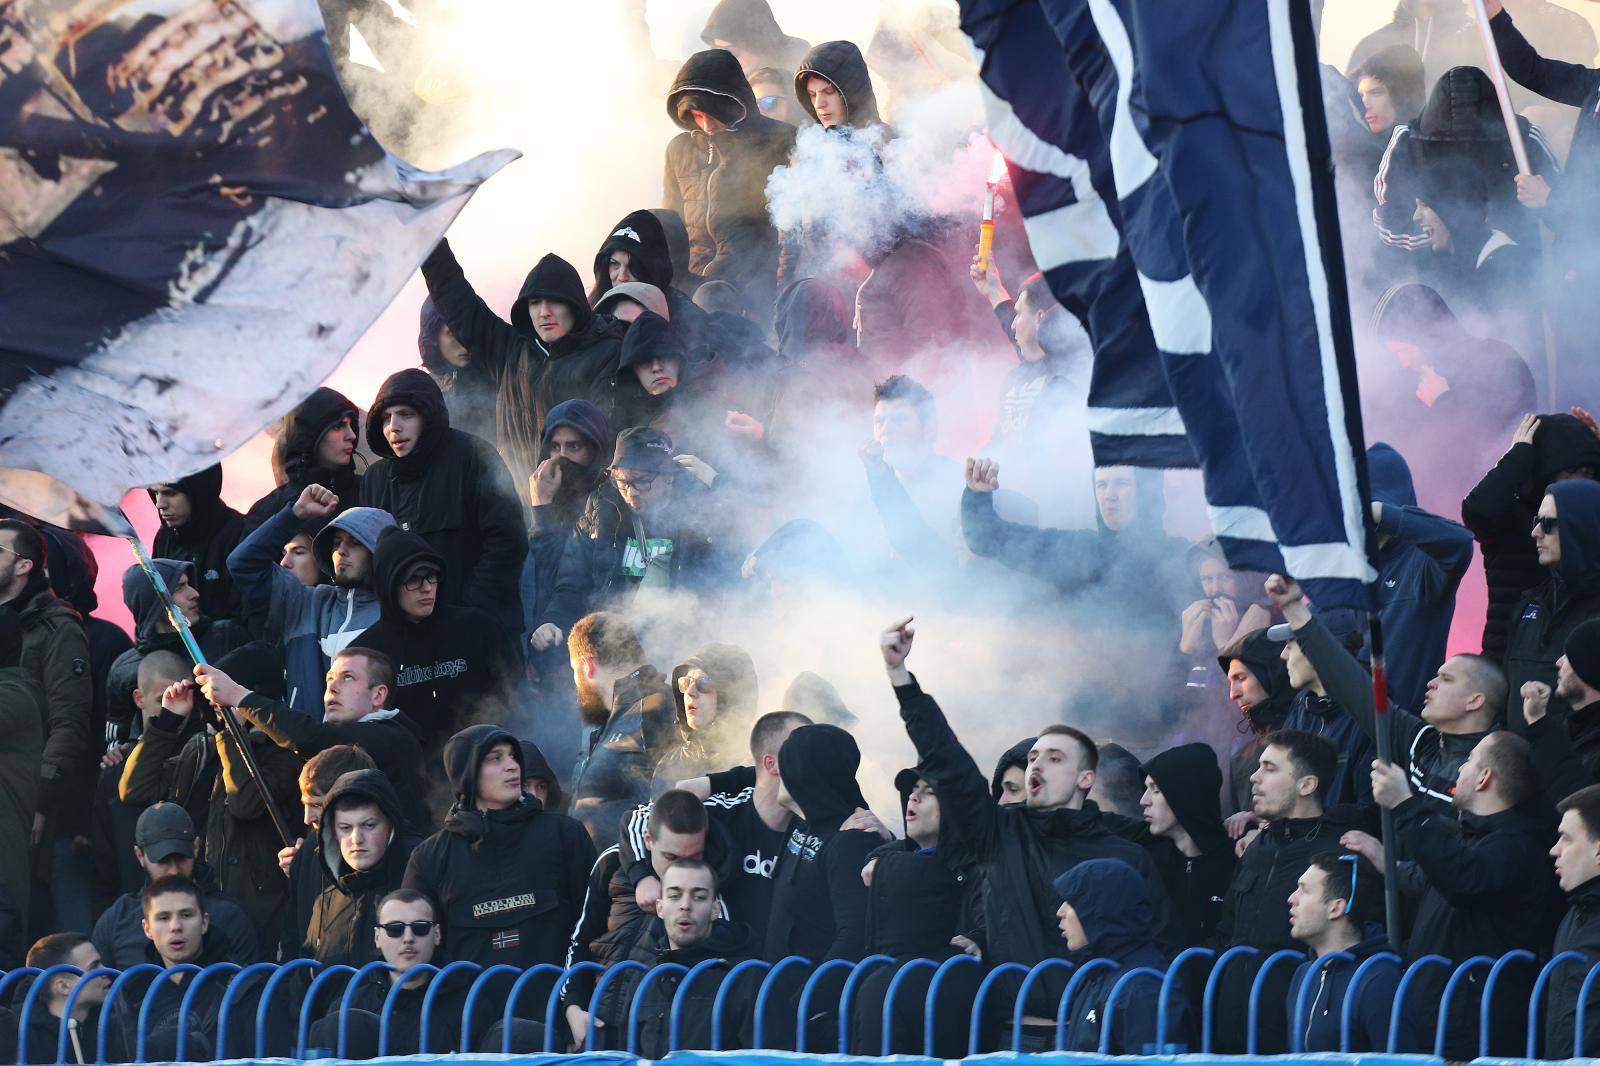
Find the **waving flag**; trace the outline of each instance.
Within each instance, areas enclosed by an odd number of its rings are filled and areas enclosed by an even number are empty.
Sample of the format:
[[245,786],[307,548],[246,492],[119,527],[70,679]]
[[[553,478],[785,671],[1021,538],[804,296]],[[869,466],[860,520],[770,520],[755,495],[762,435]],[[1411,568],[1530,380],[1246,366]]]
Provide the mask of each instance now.
[[297,403],[325,378],[407,280],[477,187],[517,153],[494,151],[441,174],[421,171],[386,153],[353,113],[339,87],[315,0],[0,0],[0,500],[41,519],[90,531],[128,532],[116,507],[127,489],[173,478],[215,463]]
[[[1017,87],[1009,102],[1017,115],[1087,107],[1094,116],[1098,149],[1085,138],[1069,148],[1092,162],[1102,154],[1110,163],[1119,230],[1128,246],[1173,405],[1199,458],[1212,523],[1233,566],[1287,572],[1300,579],[1319,606],[1364,606],[1371,573],[1366,554],[1358,396],[1314,38],[1306,3],[1287,0],[1242,4],[1174,4],[1157,0],[962,0],[962,25],[985,52],[985,83]],[[1067,75],[1041,62],[1036,41],[997,51],[995,25],[1036,19],[1049,25]]]

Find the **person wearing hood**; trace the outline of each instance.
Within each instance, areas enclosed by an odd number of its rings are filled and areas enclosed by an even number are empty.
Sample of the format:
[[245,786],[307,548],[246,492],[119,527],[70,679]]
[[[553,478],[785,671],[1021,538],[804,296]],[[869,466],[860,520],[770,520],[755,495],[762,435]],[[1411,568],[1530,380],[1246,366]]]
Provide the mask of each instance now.
[[524,586],[524,608],[529,631],[534,628],[553,592],[562,552],[583,511],[587,497],[604,483],[605,460],[611,455],[614,444],[614,430],[599,407],[585,399],[573,399],[552,408],[545,423],[540,446],[540,461],[530,478],[531,516],[529,539],[529,575],[532,587]]
[[134,644],[121,626],[95,614],[100,604],[95,587],[99,574],[99,563],[84,534],[58,527],[41,524],[36,527],[46,541],[46,556],[49,562],[47,575],[52,593],[73,608],[84,622],[89,650],[89,661],[94,687],[91,735],[98,736],[105,730],[109,700],[108,679],[111,664]]
[[161,521],[151,545],[151,556],[187,561],[195,565],[195,582],[201,596],[201,611],[209,617],[220,620],[235,618],[239,613],[239,598],[225,560],[244,535],[244,517],[222,501],[223,471],[220,463],[177,480],[150,486],[147,491]]
[[1008,748],[998,760],[991,778],[991,796],[998,806],[1025,805],[1027,797],[1027,780],[1028,756],[1037,741],[1038,737],[1028,737]]
[[[1547,804],[1553,807],[1571,793],[1600,782],[1600,619],[1592,619],[1577,626],[1567,638],[1564,654],[1557,662],[1558,679],[1554,688],[1539,682],[1525,683],[1520,694],[1531,754]],[[1565,706],[1551,714],[1551,695],[1557,696]]]
[[593,265],[594,283],[587,297],[597,313],[608,313],[606,298],[621,286],[651,285],[661,293],[665,304],[664,309],[645,308],[672,322],[674,329],[682,339],[691,362],[698,366],[712,357],[711,323],[707,312],[699,306],[691,294],[676,287],[677,275],[664,225],[655,213],[646,208],[629,213],[616,223],[596,254]]
[[1287,666],[1282,657],[1283,643],[1270,638],[1265,628],[1245,635],[1219,652],[1218,661],[1228,679],[1229,697],[1239,711],[1237,730],[1240,735],[1229,751],[1228,762],[1229,776],[1226,807],[1231,812],[1226,821],[1230,836],[1236,839],[1253,823],[1250,777],[1255,773],[1266,737],[1284,724],[1296,692],[1289,683]]
[[[1282,728],[1314,734],[1328,740],[1336,750],[1336,768],[1332,775],[1323,777],[1324,800],[1328,805],[1351,804],[1370,806],[1369,776],[1366,771],[1374,755],[1374,742],[1370,734],[1363,731],[1355,714],[1339,704],[1300,641],[1297,629],[1287,622],[1269,627],[1266,635],[1283,646],[1281,654],[1294,695]],[[1324,632],[1351,657],[1361,653],[1365,627],[1362,613],[1349,609],[1333,609],[1320,612],[1319,619]],[[1290,594],[1278,583],[1282,576],[1274,575],[1265,586],[1273,593],[1281,611]]]
[[[1305,868],[1316,855],[1345,848],[1340,837],[1363,824],[1361,810],[1351,805],[1325,805],[1328,788],[1338,766],[1333,744],[1322,736],[1288,728],[1270,734],[1252,781],[1254,817],[1265,826],[1247,841],[1225,897],[1222,914],[1209,946],[1218,951],[1245,945],[1261,953],[1252,960],[1225,972],[1219,988],[1218,1031],[1227,1054],[1244,1051],[1248,1003],[1261,960],[1280,950],[1298,950],[1289,928],[1288,898]],[[1269,1011],[1261,1027],[1264,1050],[1281,1051],[1288,1045],[1284,1018]],[[1282,983],[1268,986],[1268,994],[1277,996]]]
[[914,359],[956,345],[965,352],[1000,353],[1009,345],[990,307],[968,283],[968,273],[936,242],[937,234],[906,224],[873,246],[857,249],[870,271],[856,290],[856,345],[861,355],[883,374],[903,369]]
[[[1117,962],[1117,969],[1096,971],[1079,985],[1061,1040],[1067,1052],[1097,1052],[1102,1046],[1102,1032],[1110,994],[1120,976],[1142,966],[1164,974],[1167,962],[1152,935],[1155,913],[1142,875],[1129,864],[1113,857],[1082,861],[1054,879],[1052,886],[1061,902],[1056,914],[1068,958],[1080,964],[1102,957]],[[1159,996],[1134,995],[1127,988],[1114,1009],[1113,1030],[1108,1041],[1111,1054],[1140,1054],[1184,1050],[1192,1039],[1191,1020],[1182,993],[1175,989],[1170,998],[1166,1045],[1155,1047]],[[1045,1050],[1049,1045],[1042,1043],[1024,1050]]]
[[[228,565],[248,611],[264,617],[264,633],[282,648],[289,706],[307,715],[322,716],[323,679],[334,656],[379,619],[379,596],[373,585],[373,556],[380,534],[395,524],[393,516],[379,508],[346,506],[348,500],[326,486],[310,483],[298,495],[260,523],[229,556]],[[311,545],[318,572],[330,581],[308,586],[277,563],[276,555],[297,531],[318,526]]]
[[676,590],[710,597],[732,582],[738,567],[720,541],[705,531],[718,525],[707,513],[715,507],[714,498],[694,471],[704,466],[689,456],[674,457],[672,440],[658,428],[634,427],[620,431],[608,469],[609,481],[591,494],[562,554],[552,595],[529,642],[536,653],[558,646],[581,616],[598,610],[626,606],[643,590]]
[[754,663],[747,651],[732,644],[710,644],[674,668],[670,677],[679,730],[685,740],[679,748],[667,754],[657,768],[652,793],[683,780],[702,776],[733,763],[741,756],[758,709],[759,691]]
[[794,75],[794,95],[810,118],[825,129],[865,130],[872,126],[882,125],[866,61],[858,47],[849,40],[823,42],[809,50],[801,61]]
[[491,444],[450,426],[449,416],[437,384],[421,369],[407,369],[390,376],[382,385],[368,415],[367,440],[374,453],[380,456],[363,477],[362,504],[388,511],[402,529],[426,539],[455,579],[441,590],[441,603],[477,608],[510,631],[519,631],[522,621],[518,581],[527,551],[525,511],[505,464]]
[[328,965],[343,964],[358,967],[381,958],[376,941],[379,900],[401,886],[412,851],[419,846],[417,836],[409,830],[398,794],[385,773],[375,769],[354,771],[340,776],[326,796],[318,832],[317,861],[324,883],[313,907],[309,926],[305,931],[301,954]]
[[595,389],[592,395],[610,425],[622,430],[632,427],[650,427],[669,431],[685,420],[675,408],[684,394],[678,390],[687,370],[687,358],[682,340],[669,321],[647,310],[637,317],[629,327],[612,377]]
[[358,637],[352,646],[382,652],[394,666],[392,704],[415,724],[428,752],[439,752],[445,739],[470,722],[504,718],[510,692],[520,671],[519,627],[506,634],[486,613],[473,607],[451,603],[450,590],[455,578],[444,558],[420,535],[396,527],[380,535],[374,558],[374,573],[382,607],[379,620]]
[[[1561,891],[1565,894],[1568,909],[1560,922],[1551,952],[1552,959],[1567,951],[1576,951],[1590,959],[1600,956],[1600,786],[1590,785],[1564,798],[1557,806],[1560,816],[1556,842],[1549,853]],[[1545,1059],[1568,1059],[1573,1055],[1579,1003],[1587,1002],[1584,1035],[1585,1049],[1600,1046],[1600,991],[1586,981],[1588,965],[1557,969],[1550,980],[1543,1024],[1545,1042],[1543,1052]]]
[[1388,140],[1397,126],[1420,112],[1424,99],[1425,85],[1422,61],[1415,48],[1408,44],[1393,44],[1374,52],[1360,66],[1349,69],[1349,80],[1356,88],[1363,105],[1363,120],[1371,133]]
[[1582,420],[1568,413],[1540,414],[1524,414],[1508,449],[1462,501],[1463,522],[1473,532],[1482,555],[1489,599],[1482,643],[1483,654],[1496,658],[1504,658],[1515,606],[1527,591],[1549,579],[1528,533],[1551,483],[1566,480],[1594,480],[1600,476],[1600,437]]
[[[421,266],[433,303],[452,333],[496,383],[495,423],[499,449],[518,495],[523,493],[537,463],[543,426],[551,408],[568,399],[588,397],[596,384],[610,376],[621,347],[622,328],[614,320],[593,314],[577,269],[553,253],[543,256],[525,278],[507,322],[487,306],[468,281],[447,240],[442,239]],[[373,451],[382,456],[388,452],[374,444]],[[376,432],[369,421],[369,441]]]
[[15,900],[24,929],[28,915],[31,865],[27,858],[38,800],[40,759],[43,749],[47,702],[41,689],[22,669],[23,633],[18,613],[9,607],[0,607],[0,738],[0,829],[0,853],[15,857],[0,870],[0,889]]
[[1216,754],[1207,743],[1189,743],[1163,751],[1141,766],[1145,789],[1139,803],[1149,834],[1157,840],[1149,849],[1173,906],[1184,947],[1201,946],[1213,937],[1235,866],[1234,844],[1224,828],[1219,799],[1222,782]]
[[470,960],[482,966],[505,964],[521,969],[539,964],[559,965],[581,912],[588,873],[596,861],[596,851],[581,823],[547,809],[522,790],[523,747],[511,733],[495,725],[479,724],[464,728],[446,743],[443,760],[456,799],[442,828],[416,848],[405,874],[405,887],[423,892],[437,902],[452,960]]
[[1187,552],[1187,558],[1202,596],[1188,605],[1182,613],[1179,650],[1197,663],[1191,670],[1189,687],[1205,687],[1210,669],[1209,661],[1221,650],[1249,633],[1271,623],[1272,617],[1258,594],[1252,597],[1250,587],[1253,578],[1258,588],[1265,575],[1231,569],[1219,541],[1213,536],[1195,543]]
[[[1411,787],[1439,810],[1449,808],[1461,769],[1479,743],[1496,728],[1507,698],[1505,673],[1496,662],[1479,655],[1463,653],[1445,659],[1427,685],[1417,713],[1392,699],[1383,720],[1390,733],[1389,746],[1397,764],[1407,771]],[[1276,575],[1268,580],[1267,589],[1284,614],[1294,642],[1322,686],[1330,703],[1349,716],[1375,747],[1380,722],[1373,712],[1372,678],[1369,672],[1305,605],[1299,585]],[[1350,765],[1368,766],[1369,759],[1352,755]]]
[[[1301,1047],[1306,1052],[1374,1052],[1388,1049],[1392,1007],[1398,988],[1400,968],[1381,965],[1368,969],[1355,995],[1348,1048],[1342,1040],[1342,1023],[1353,977],[1358,967],[1374,956],[1392,949],[1382,927],[1384,890],[1383,875],[1362,856],[1329,852],[1313,858],[1288,899],[1291,935],[1308,950],[1311,958],[1298,966],[1289,987],[1285,1005],[1290,1020],[1300,1025]],[[1400,1017],[1401,1035],[1394,1049],[1404,1052],[1418,1047],[1414,1020],[1409,1011]],[[1309,993],[1304,1016],[1296,1016],[1302,990],[1313,974],[1316,983]],[[1351,958],[1318,961],[1341,953]]]
[[18,1061],[32,1063],[57,1063],[58,1042],[63,1020],[68,1028],[68,1063],[89,1064],[97,1061],[98,1021],[111,981],[110,976],[98,977],[86,983],[73,1000],[70,1020],[66,1017],[67,1001],[83,975],[101,967],[100,956],[87,936],[73,932],[57,932],[41,938],[27,951],[26,965],[42,972],[61,965],[77,967],[79,974],[63,973],[54,976],[43,990],[32,1012],[21,1021],[28,1031],[28,1056]]
[[867,420],[866,398],[872,395],[873,382],[854,345],[851,307],[837,287],[818,277],[802,277],[785,285],[776,299],[774,325],[778,343],[776,367],[768,374],[766,388],[753,400],[747,413],[762,424],[762,440],[768,452],[780,458],[813,456],[819,443],[813,425],[818,409],[835,413],[844,425]]
[[810,47],[808,41],[783,33],[768,0],[719,0],[708,17],[700,36],[709,48],[724,49],[732,53],[746,74],[768,66],[787,71],[795,70]]
[[[1394,813],[1395,832],[1416,864],[1401,890],[1415,901],[1416,915],[1406,947],[1411,959],[1433,954],[1465,959],[1480,955],[1498,958],[1513,950],[1543,951],[1550,938],[1546,910],[1556,887],[1543,859],[1551,838],[1547,814],[1537,805],[1538,785],[1525,739],[1503,730],[1486,735],[1462,765],[1449,812],[1443,812],[1414,794],[1404,770],[1391,763],[1374,762],[1371,772],[1375,802]],[[1447,1026],[1444,1053],[1447,1060],[1465,1060],[1478,1053],[1478,1002],[1483,990],[1475,981],[1467,989],[1470,1023]],[[1502,1037],[1490,1054],[1505,1055],[1521,1052],[1520,1036],[1508,1041],[1514,1010],[1509,1002],[1497,1003],[1495,1029]],[[1382,868],[1385,846],[1364,832],[1346,833],[1340,842]],[[1433,1018],[1420,1019],[1431,1030]]]
[[[140,694],[159,698],[160,711],[146,720],[144,732],[123,763],[118,800],[138,809],[165,800],[204,815],[204,856],[217,875],[220,888],[238,902],[253,923],[259,943],[273,943],[280,925],[286,886],[276,858],[282,843],[266,806],[269,799],[280,810],[291,809],[298,798],[298,778],[303,761],[297,754],[278,748],[266,734],[247,727],[245,734],[261,778],[250,773],[232,736],[221,728],[206,728],[200,721],[212,718],[209,707],[196,714],[195,682],[181,679],[156,692]],[[275,650],[264,642],[253,642],[223,656],[211,670],[232,672],[259,687],[281,695],[283,680]]]
[[713,48],[692,54],[680,69],[666,98],[667,115],[683,131],[670,142],[666,150],[663,206],[683,215],[691,243],[690,270],[704,278],[727,280],[742,290],[753,308],[769,309],[775,292],[778,263],[778,237],[767,212],[765,189],[772,170],[788,161],[794,147],[795,127],[763,116],[738,59],[728,50]]
[[459,341],[430,297],[425,297],[420,309],[418,348],[422,366],[440,385],[453,426],[493,443],[497,438],[496,411],[496,382],[489,372],[475,358],[473,352]]
[[348,508],[359,498],[360,475],[355,468],[355,452],[360,439],[360,409],[340,392],[324,386],[319,388],[282,418],[273,432],[274,442],[271,458],[275,488],[252,504],[244,516],[243,532],[246,537],[286,506],[295,502],[309,485],[317,484],[333,493]]
[[[1029,753],[1025,804],[998,806],[992,799],[989,781],[956,736],[935,699],[923,692],[905,664],[916,632],[909,618],[889,628],[880,637],[880,648],[906,730],[917,750],[919,771],[932,784],[940,799],[941,831],[961,841],[984,884],[982,911],[987,940],[985,956],[1030,965],[1066,954],[1056,923],[1057,898],[1047,888],[1054,878],[1088,859],[1115,858],[1130,864],[1146,884],[1151,911],[1146,924],[1163,942],[1173,937],[1171,908],[1154,864],[1141,846],[1116,834],[1095,805],[1084,802],[1093,782],[1098,749],[1084,733],[1069,726],[1051,725],[1041,732]],[[1055,1007],[1064,991],[1065,978],[1041,975],[1027,1001],[1016,1006],[1024,1016],[1024,1033],[1043,1039],[1054,1032]],[[1013,1003],[999,1004],[1009,1018]]]
[[[1541,503],[1530,531],[1540,565],[1548,575],[1542,583],[1530,587],[1509,616],[1504,663],[1508,688],[1507,723],[1514,732],[1523,733],[1527,727],[1521,713],[1523,685],[1532,681],[1554,688],[1558,679],[1556,664],[1574,628],[1600,613],[1600,483],[1573,479],[1552,482]],[[1549,704],[1564,714],[1570,711],[1559,697],[1552,697]]]
[[251,921],[236,901],[220,890],[210,866],[196,858],[199,841],[190,815],[176,803],[160,802],[146,808],[139,818],[135,835],[134,854],[145,874],[142,889],[123,894],[97,918],[90,937],[105,966],[124,970],[147,960],[147,938],[141,927],[141,898],[152,886],[173,875],[192,880],[200,892],[211,926],[208,943],[216,961],[231,961],[244,966],[260,959],[259,942]]
[[90,756],[93,694],[88,643],[81,617],[70,605],[51,592],[46,571],[46,549],[43,537],[35,527],[14,519],[0,519],[0,605],[16,611],[21,629],[20,671],[44,696],[44,745],[36,776],[36,805],[31,834],[33,844],[55,836],[47,833],[47,824],[67,806],[71,789],[78,786],[78,770]]

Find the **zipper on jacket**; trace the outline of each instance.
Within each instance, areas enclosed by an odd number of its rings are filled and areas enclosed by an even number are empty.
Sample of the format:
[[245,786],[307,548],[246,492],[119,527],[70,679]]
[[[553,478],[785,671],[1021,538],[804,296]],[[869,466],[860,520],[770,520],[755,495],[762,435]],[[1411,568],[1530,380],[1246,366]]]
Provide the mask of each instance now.
[[1316,1010],[1326,986],[1329,967],[1323,965],[1319,970],[1319,985],[1310,1008],[1307,1014],[1305,1030],[1302,1036],[1302,1049],[1309,1050],[1309,1036],[1316,1014]]

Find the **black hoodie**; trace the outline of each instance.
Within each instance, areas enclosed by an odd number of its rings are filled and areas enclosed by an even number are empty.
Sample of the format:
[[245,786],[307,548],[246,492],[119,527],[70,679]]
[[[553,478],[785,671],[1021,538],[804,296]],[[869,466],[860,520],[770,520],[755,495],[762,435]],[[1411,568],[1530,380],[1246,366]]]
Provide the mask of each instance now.
[[[188,496],[192,510],[190,519],[176,531],[161,524],[152,542],[151,556],[187,561],[196,564],[193,579],[201,594],[201,611],[212,619],[228,619],[239,615],[240,603],[226,564],[227,557],[244,536],[244,517],[221,500],[223,469],[218,463],[171,483]],[[156,494],[148,490],[153,503]]]
[[841,824],[866,803],[855,780],[861,754],[853,736],[833,725],[814,725],[797,728],[784,742],[778,755],[785,789],[805,816],[791,821],[789,842],[774,871],[774,892],[763,957],[772,963],[793,954],[818,962],[828,959],[858,960],[864,953],[868,893],[860,875],[868,855],[882,842],[874,833],[857,830],[841,831]]
[[[653,919],[646,942],[641,945],[641,961],[650,967],[674,964],[687,970],[709,960],[721,960],[725,965],[711,967],[684,990],[684,970],[661,972],[640,997],[636,997],[646,973],[634,970],[619,974],[612,982],[596,1013],[604,1023],[605,1047],[623,1047],[628,1038],[631,1017],[637,1016],[639,1056],[662,1058],[671,1050],[710,1049],[712,1042],[711,1022],[714,1003],[726,970],[754,953],[751,929],[744,924],[716,918],[706,939],[692,946],[673,950],[662,921]],[[732,989],[725,1005],[723,1027],[725,1046],[735,1045],[735,1019],[746,1018],[753,1005],[754,983]],[[680,1015],[678,1043],[670,1043],[672,1015]]]
[[[381,770],[355,770],[341,775],[326,795],[320,827],[316,860],[325,884],[317,898],[304,939],[303,955],[318,959],[326,965],[341,963],[358,967],[381,958],[374,939],[379,901],[400,886],[418,837],[407,829],[404,810],[392,783]],[[384,854],[374,867],[359,872],[348,865],[342,856],[336,834],[337,808],[370,801],[378,806],[390,824],[392,834]]]
[[703,359],[707,313],[674,284],[679,280],[666,230],[655,210],[636,210],[625,216],[614,225],[596,255],[593,266],[594,282],[589,294],[590,305],[595,304],[611,287],[607,263],[614,250],[629,253],[629,272],[633,280],[656,286],[666,297],[670,321],[683,337],[692,359]]
[[741,49],[759,54],[761,66],[772,66],[782,70],[794,70],[809,47],[808,41],[783,32],[767,0],[719,0],[709,15],[701,34],[701,40],[709,47],[715,47],[715,42],[721,40]]
[[[518,588],[527,548],[525,512],[504,463],[489,443],[451,427],[443,396],[436,382],[422,369],[407,369],[390,376],[382,385],[367,418],[366,440],[378,458],[363,478],[361,504],[389,511],[401,528],[421,535],[440,556],[454,579],[442,588],[440,599],[444,604],[471,606],[487,613],[498,624],[517,631],[523,623]],[[383,432],[384,413],[389,407],[404,404],[412,407],[422,415],[422,431],[405,458],[396,458]]]
[[[664,206],[682,214],[691,242],[690,269],[704,278],[726,280],[739,287],[752,307],[768,309],[774,296],[778,264],[778,237],[766,211],[765,188],[772,171],[787,161],[793,149],[795,127],[761,115],[752,90],[736,58],[726,50],[712,49],[692,54],[680,69],[665,103],[670,118],[684,131],[669,143],[666,153]],[[727,129],[710,138],[678,114],[678,102],[687,94],[726,122]]]
[[827,41],[812,48],[801,61],[794,78],[795,94],[801,106],[816,122],[818,118],[809,96],[808,83],[811,76],[819,76],[831,83],[839,93],[847,108],[843,125],[858,129],[881,123],[866,61],[857,46],[849,40]]
[[477,773],[493,746],[510,741],[522,766],[522,745],[511,733],[495,725],[481,724],[468,727],[451,738],[444,751],[444,762],[456,799],[443,828],[416,848],[406,872],[404,886],[426,892],[439,906],[445,929],[444,948],[452,960],[471,960],[485,966],[501,963],[523,968],[543,963],[560,964],[581,911],[588,873],[596,859],[595,848],[581,825],[569,817],[545,811],[537,799],[524,794],[515,807],[487,812],[476,807]]
[[1184,946],[1200,946],[1214,934],[1235,866],[1234,846],[1223,825],[1219,797],[1222,782],[1216,754],[1207,743],[1189,743],[1162,752],[1140,767],[1142,774],[1155,782],[1179,823],[1201,853],[1195,857],[1186,856],[1168,839],[1157,839],[1149,849],[1172,903]]
[[1026,770],[1029,753],[1037,742],[1038,737],[1028,737],[1007,749],[997,762],[991,777],[991,795],[997,804],[1004,794],[1004,778],[1007,771],[1013,768]]
[[450,363],[443,355],[440,334],[449,325],[430,298],[424,298],[419,313],[418,349],[423,368],[440,384],[454,426],[491,442],[497,440],[496,413],[496,381],[484,366],[469,349],[470,362],[460,368]]
[[276,487],[251,505],[244,518],[243,533],[247,535],[281,510],[285,505],[294,503],[309,484],[319,484],[339,497],[338,512],[355,505],[359,496],[361,476],[355,470],[354,460],[343,468],[329,469],[318,462],[318,447],[324,433],[348,419],[359,433],[360,410],[351,400],[335,390],[321,386],[282,418],[276,428],[271,459]]
[[[505,718],[508,687],[515,683],[517,650],[508,635],[483,612],[471,607],[449,605],[447,592],[455,576],[443,559],[420,535],[392,526],[380,533],[373,561],[374,582],[381,602],[380,620],[357,637],[351,644],[381,651],[394,663],[396,677],[390,703],[415,723],[430,754],[439,752],[446,738],[467,722]],[[414,570],[425,565],[439,571],[438,599],[431,615],[417,622],[406,617],[399,605],[400,586]]]
[[[654,792],[672,787],[675,782],[701,776],[736,763],[748,754],[749,731],[757,716],[759,697],[758,681],[753,660],[747,651],[733,644],[716,643],[704,647],[674,668],[670,677],[670,688],[675,705],[678,727],[684,738],[682,745],[663,759],[656,771]],[[696,729],[689,724],[680,682],[692,669],[703,672],[715,687],[716,717],[708,726]]]
[[1281,657],[1283,643],[1270,640],[1265,628],[1244,635],[1218,653],[1218,663],[1225,677],[1234,660],[1242,661],[1267,694],[1265,699],[1241,715],[1238,728],[1241,736],[1229,753],[1228,805],[1231,813],[1250,810],[1252,804],[1250,777],[1258,769],[1259,757],[1269,733],[1283,726],[1295,697],[1295,691],[1289,683],[1287,668]]
[[550,410],[544,425],[539,456],[541,461],[550,457],[552,434],[564,425],[584,437],[593,447],[593,458],[587,467],[581,467],[569,460],[559,459],[563,479],[554,500],[547,504],[533,503],[530,514],[529,551],[533,582],[532,597],[523,606],[531,629],[543,615],[554,589],[560,562],[566,543],[583,511],[589,494],[599,487],[613,452],[614,433],[601,409],[587,399],[564,401]]
[[[527,275],[507,322],[488,307],[468,282],[447,241],[441,240],[421,266],[431,299],[452,332],[496,382],[496,436],[518,496],[527,501],[527,480],[536,466],[544,420],[549,409],[565,399],[587,398],[594,383],[606,379],[620,350],[621,328],[612,318],[593,315],[577,270],[554,254],[544,256]],[[535,332],[526,305],[529,299],[542,296],[562,301],[573,310],[574,328],[553,344],[543,343]]]

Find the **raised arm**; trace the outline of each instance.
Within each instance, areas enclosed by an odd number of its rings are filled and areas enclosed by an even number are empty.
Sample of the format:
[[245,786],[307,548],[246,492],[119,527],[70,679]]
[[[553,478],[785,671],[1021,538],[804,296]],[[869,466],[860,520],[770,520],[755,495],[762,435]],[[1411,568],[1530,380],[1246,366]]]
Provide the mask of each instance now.
[[1488,0],[1491,28],[1497,50],[1506,73],[1519,84],[1548,99],[1579,107],[1600,81],[1600,72],[1580,65],[1543,58],[1516,27],[1510,15],[1503,10],[1499,0]]
[[442,238],[422,264],[421,269],[435,307],[456,339],[490,370],[498,380],[525,342],[515,328],[492,311],[467,280],[446,239]]
[[966,542],[974,554],[995,559],[1012,569],[1036,575],[1061,588],[1070,588],[1092,581],[1101,571],[1098,537],[1091,533],[1033,527],[1007,521],[997,514],[993,500],[999,486],[998,463],[992,460],[968,458],[966,466],[966,488],[961,499],[961,521]]

